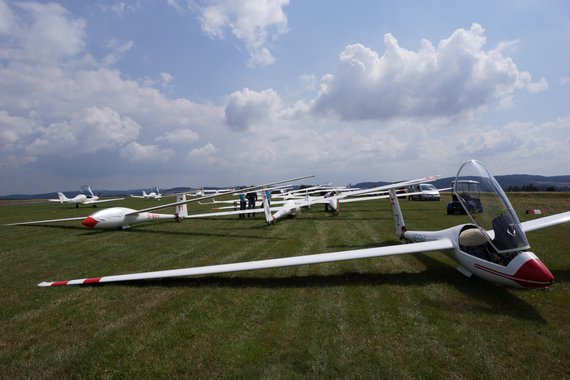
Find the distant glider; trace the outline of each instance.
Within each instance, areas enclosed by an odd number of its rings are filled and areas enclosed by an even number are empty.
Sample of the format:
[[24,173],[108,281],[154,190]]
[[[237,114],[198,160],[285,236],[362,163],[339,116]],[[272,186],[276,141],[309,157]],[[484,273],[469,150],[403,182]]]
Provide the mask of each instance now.
[[[50,202],[58,202],[62,204],[75,204],[78,208],[80,204],[82,205],[91,205],[96,208],[99,203],[122,200],[125,198],[104,199],[100,199],[99,196],[95,196],[89,186],[85,185],[81,187],[81,193],[72,198],[68,198],[62,192],[58,192],[59,199],[49,199]],[[87,192],[87,195],[82,192]]]
[[146,199],[153,199],[158,200],[162,199],[163,195],[159,192],[158,186],[148,193],[147,194],[145,190],[142,191],[142,195],[129,195],[133,198]]

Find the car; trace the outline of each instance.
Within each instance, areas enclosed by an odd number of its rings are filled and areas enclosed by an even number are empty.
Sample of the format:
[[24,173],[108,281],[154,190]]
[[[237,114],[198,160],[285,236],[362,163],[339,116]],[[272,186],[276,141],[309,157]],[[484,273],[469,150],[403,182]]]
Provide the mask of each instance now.
[[407,200],[425,200],[440,201],[440,194],[438,190],[434,185],[425,183],[424,184],[420,184],[409,187],[408,192],[411,193],[417,193],[419,194],[410,195]]
[[[472,213],[479,213],[483,212],[483,207],[481,199],[479,182],[472,180],[460,180],[456,185],[454,180],[453,185],[455,190],[452,194],[452,202],[449,203],[447,207],[447,214],[467,214],[465,207]],[[464,204],[461,203],[457,194],[464,200]]]

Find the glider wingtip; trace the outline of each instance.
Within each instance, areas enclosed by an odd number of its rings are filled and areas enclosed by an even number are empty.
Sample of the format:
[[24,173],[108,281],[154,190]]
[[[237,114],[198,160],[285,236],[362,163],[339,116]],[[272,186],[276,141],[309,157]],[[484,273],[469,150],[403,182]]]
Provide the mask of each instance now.
[[46,281],[42,282],[36,285],[39,287],[48,287],[52,286],[53,282],[49,282]]

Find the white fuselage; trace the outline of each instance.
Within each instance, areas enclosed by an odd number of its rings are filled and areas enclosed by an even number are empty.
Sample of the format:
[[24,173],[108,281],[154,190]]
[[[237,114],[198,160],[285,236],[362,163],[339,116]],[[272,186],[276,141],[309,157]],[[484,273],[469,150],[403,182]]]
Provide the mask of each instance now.
[[82,223],[85,226],[89,228],[100,229],[105,229],[128,228],[133,224],[155,220],[172,219],[176,219],[179,217],[175,214],[162,214],[147,212],[137,212],[137,210],[121,207],[112,207],[94,213],[87,217]]
[[160,199],[162,198],[162,194],[158,194],[154,192],[150,192],[149,194],[145,194],[147,193],[143,191],[143,197],[146,199]]
[[74,198],[63,200],[61,200],[61,203],[69,203],[82,204],[91,203],[96,201],[100,198],[96,196],[88,197],[83,194],[79,194],[74,197]]
[[472,274],[485,280],[503,285],[522,288],[540,288],[550,286],[554,281],[554,277],[550,271],[534,253],[527,251],[521,251],[505,265],[484,259],[463,251],[459,243],[459,236],[461,232],[471,225],[460,225],[445,230],[437,231],[405,231],[402,236],[405,239],[414,242],[434,241],[447,238],[452,242],[453,246],[452,256],[459,265],[458,270],[468,277]]

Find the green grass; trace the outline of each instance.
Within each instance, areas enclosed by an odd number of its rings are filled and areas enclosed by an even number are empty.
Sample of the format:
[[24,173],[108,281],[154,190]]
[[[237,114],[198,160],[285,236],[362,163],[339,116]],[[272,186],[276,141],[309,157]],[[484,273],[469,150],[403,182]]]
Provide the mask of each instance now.
[[[412,255],[191,278],[146,281],[89,287],[37,288],[36,283],[43,281],[158,270],[397,244],[388,202],[379,201],[345,205],[339,217],[326,214],[318,206],[294,219],[267,227],[261,218],[239,220],[235,217],[140,224],[127,231],[91,231],[74,222],[42,226],[0,227],[0,372],[3,378],[325,378],[570,378],[570,241],[568,224],[527,234],[533,250],[550,268],[558,282],[546,291],[526,291],[501,287],[474,278],[468,279],[455,270],[455,263],[444,254]],[[401,202],[407,224],[412,229],[439,229],[465,222],[465,217],[445,215],[446,199],[440,202]],[[95,210],[47,204],[8,205],[0,202],[0,223],[87,215]],[[525,215],[524,209],[539,208],[552,213],[570,210],[570,194],[508,194],[523,221],[539,216]],[[141,209],[151,202],[128,199],[121,204]],[[192,205],[189,209],[203,212],[208,207]]]

